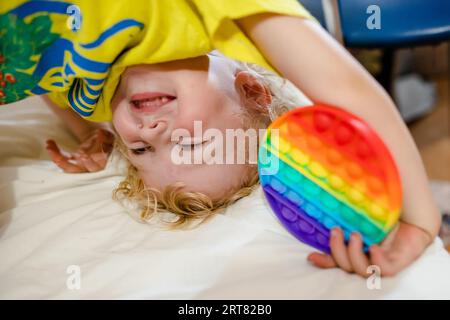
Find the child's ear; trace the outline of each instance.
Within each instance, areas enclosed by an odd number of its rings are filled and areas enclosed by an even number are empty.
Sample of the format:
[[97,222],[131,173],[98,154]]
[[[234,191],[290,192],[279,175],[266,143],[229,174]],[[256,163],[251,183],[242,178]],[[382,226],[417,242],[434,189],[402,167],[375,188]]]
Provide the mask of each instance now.
[[240,98],[242,105],[246,108],[266,114],[269,114],[268,108],[272,102],[272,96],[269,88],[265,85],[255,77],[246,71],[237,71],[235,79],[235,88]]

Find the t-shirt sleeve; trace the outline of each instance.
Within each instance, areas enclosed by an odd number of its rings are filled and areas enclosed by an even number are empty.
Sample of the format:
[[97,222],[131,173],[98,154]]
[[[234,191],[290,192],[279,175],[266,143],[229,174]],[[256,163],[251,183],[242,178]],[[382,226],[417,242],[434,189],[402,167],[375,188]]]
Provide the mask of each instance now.
[[236,22],[236,20],[256,14],[269,13],[299,17],[316,21],[314,17],[296,0],[190,0],[195,5],[207,31],[213,46],[227,56],[234,59],[246,62],[256,63],[272,71],[276,71],[265,59],[261,52],[257,48],[253,42],[248,38]]
[[51,92],[47,93],[47,96],[51,102],[52,102],[59,107],[63,109],[70,109],[70,106],[67,101],[66,94],[65,92]]

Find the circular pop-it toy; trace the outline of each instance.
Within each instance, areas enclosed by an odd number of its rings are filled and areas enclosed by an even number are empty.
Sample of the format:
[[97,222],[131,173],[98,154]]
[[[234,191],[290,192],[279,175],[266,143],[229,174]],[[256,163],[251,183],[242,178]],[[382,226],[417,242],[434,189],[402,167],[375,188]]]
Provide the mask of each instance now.
[[329,243],[330,229],[336,226],[342,228],[346,241],[352,232],[357,231],[363,236],[365,248],[382,241],[399,219],[402,199],[400,178],[394,161],[388,149],[373,129],[363,120],[339,108],[325,105],[315,105],[289,111],[273,122],[268,129],[259,151],[258,164],[259,176],[265,194],[272,209],[287,229],[300,240],[324,252],[330,253]]

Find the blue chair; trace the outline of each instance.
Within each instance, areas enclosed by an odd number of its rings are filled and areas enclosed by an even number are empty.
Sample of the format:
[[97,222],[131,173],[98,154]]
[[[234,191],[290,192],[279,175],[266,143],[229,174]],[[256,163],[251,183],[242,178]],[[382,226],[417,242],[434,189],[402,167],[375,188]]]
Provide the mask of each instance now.
[[300,3],[318,20],[325,29],[326,27],[325,16],[321,0],[299,0]]
[[[376,78],[388,92],[391,92],[393,56],[396,48],[407,47],[438,43],[450,40],[450,0],[299,0],[319,21],[340,43],[350,48],[383,48],[382,62],[383,68],[381,72]],[[373,5],[379,7],[380,28],[369,28],[366,23],[375,12],[368,10]]]
[[[441,42],[450,39],[450,0],[444,0],[316,0],[299,0],[320,22],[328,30],[348,47],[358,48],[389,47],[395,48]],[[368,29],[367,21],[371,14],[366,10],[374,5],[380,9],[380,29]]]
[[[362,0],[353,1],[345,0],[339,2],[339,10],[341,17],[342,34],[345,35],[344,41],[353,47],[368,47],[372,46],[395,47],[407,46],[440,42],[446,40],[450,40],[450,1],[446,0]],[[380,9],[381,22],[380,29],[371,29],[365,28],[368,15],[365,10],[371,5],[377,5]]]

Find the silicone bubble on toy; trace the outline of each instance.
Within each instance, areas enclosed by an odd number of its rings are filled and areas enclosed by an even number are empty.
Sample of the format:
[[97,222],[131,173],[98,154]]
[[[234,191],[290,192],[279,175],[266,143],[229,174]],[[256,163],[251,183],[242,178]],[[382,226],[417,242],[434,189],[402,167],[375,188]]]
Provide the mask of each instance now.
[[298,239],[326,253],[330,252],[329,244],[330,230],[334,227],[341,227],[347,242],[352,232],[358,232],[362,235],[365,251],[370,245],[380,243],[396,224],[400,216],[402,197],[401,185],[398,171],[389,150],[374,130],[363,120],[339,108],[325,105],[315,105],[289,111],[273,122],[268,129],[259,151],[258,169],[261,183],[267,199],[271,207],[284,226]]

